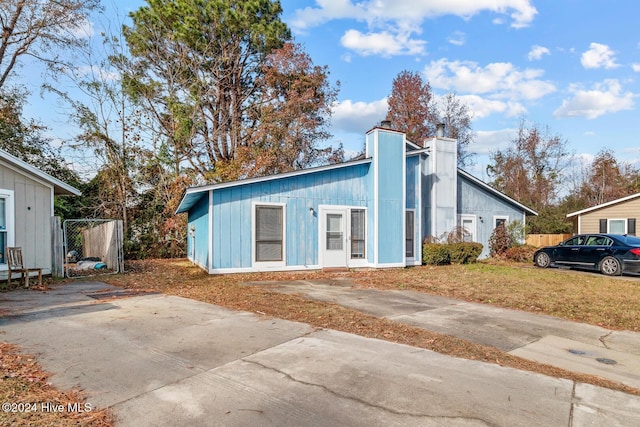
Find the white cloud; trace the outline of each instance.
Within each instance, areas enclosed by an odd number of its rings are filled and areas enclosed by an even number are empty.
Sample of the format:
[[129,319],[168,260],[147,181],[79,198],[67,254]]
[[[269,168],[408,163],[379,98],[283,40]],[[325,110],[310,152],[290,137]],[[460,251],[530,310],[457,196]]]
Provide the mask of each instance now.
[[455,31],[447,40],[448,40],[448,42],[456,46],[461,46],[465,44],[466,42],[466,37],[465,33],[459,31]]
[[531,61],[535,60],[539,60],[541,59],[543,55],[550,55],[550,52],[548,48],[542,46],[534,45],[528,54],[528,60]]
[[[354,29],[347,30],[343,36],[343,45],[364,55],[379,54],[387,55],[408,54],[424,54],[424,41],[417,40],[413,36],[422,32],[421,24],[427,19],[449,15],[458,16],[468,20],[475,15],[486,11],[511,18],[511,27],[520,28],[528,26],[538,13],[530,0],[416,0],[410,1],[388,0],[316,0],[316,5],[296,10],[287,22],[295,33],[302,34],[312,28],[333,20],[345,19],[365,23],[367,27],[366,31]],[[451,44],[464,43],[464,38],[456,37],[450,39]],[[385,45],[379,49],[373,47],[375,41],[381,41]]]
[[528,69],[520,70],[511,63],[492,63],[482,67],[475,62],[467,61],[451,61],[444,58],[428,64],[423,71],[432,87],[466,93],[486,94],[495,100],[505,98],[512,101],[520,99],[534,100],[556,91],[556,87],[551,82],[538,79],[545,71],[537,69]]
[[504,129],[493,131],[477,131],[475,141],[472,147],[474,152],[480,155],[488,155],[495,151],[507,149],[512,140],[514,140],[517,135],[518,129],[506,128],[508,129]]
[[523,105],[517,102],[511,101],[506,102],[504,101],[485,98],[475,95],[457,95],[458,99],[468,106],[469,109],[472,113],[474,119],[481,119],[495,113],[499,114],[503,114],[509,117],[514,117],[525,114],[527,111]]
[[396,55],[421,55],[425,53],[425,48],[426,42],[421,40],[411,39],[404,35],[392,34],[385,31],[384,32],[363,34],[356,30],[347,30],[341,39],[342,45],[347,48],[356,51],[364,56],[373,55],[379,55],[386,57]]
[[638,63],[633,63],[632,66],[633,71],[636,72],[640,72],[640,64]]
[[598,43],[592,42],[589,49],[582,54],[581,59],[581,64],[586,68],[601,68],[610,69],[620,66],[615,61],[615,53],[606,45]]
[[335,103],[332,107],[332,116],[331,123],[333,132],[342,132],[362,134],[371,128],[385,118],[388,110],[387,97],[371,102],[354,102],[351,100],[345,100]]
[[334,19],[354,19],[372,24],[379,22],[396,22],[400,24],[405,22],[418,23],[426,19],[440,16],[453,15],[468,19],[481,12],[488,11],[503,16],[509,16],[512,21],[511,26],[515,28],[527,27],[538,13],[530,0],[414,0],[410,1],[386,0],[350,1],[352,0],[316,0],[316,7],[308,7],[296,10],[289,24],[294,31],[303,31],[309,28],[317,26]]
[[624,110],[631,110],[634,106],[634,94],[630,92],[622,93],[622,87],[617,79],[610,79],[594,85],[592,89],[586,89],[579,85],[572,85],[569,89],[573,95],[572,98],[564,100],[560,108],[553,112],[555,117],[584,117],[588,119],[593,119],[608,113],[613,113]]

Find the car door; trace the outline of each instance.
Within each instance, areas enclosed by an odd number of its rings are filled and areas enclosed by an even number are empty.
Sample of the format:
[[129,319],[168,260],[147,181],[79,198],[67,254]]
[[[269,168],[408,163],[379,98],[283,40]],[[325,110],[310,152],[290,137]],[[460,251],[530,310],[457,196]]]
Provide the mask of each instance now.
[[592,235],[587,238],[585,245],[580,248],[579,255],[579,262],[583,263],[592,267],[597,267],[601,259],[610,254],[613,241],[605,236],[596,235]]
[[584,244],[586,240],[586,236],[580,235],[572,238],[566,241],[561,245],[556,248],[555,253],[555,261],[556,263],[572,265],[579,262],[578,254],[581,248]]

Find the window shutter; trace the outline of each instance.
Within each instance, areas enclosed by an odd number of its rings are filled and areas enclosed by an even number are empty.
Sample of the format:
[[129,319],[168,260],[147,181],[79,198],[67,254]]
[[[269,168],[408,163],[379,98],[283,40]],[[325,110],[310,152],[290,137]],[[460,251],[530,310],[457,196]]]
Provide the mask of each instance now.
[[600,219],[599,222],[599,232],[602,233],[607,233],[607,219]]
[[636,219],[634,218],[628,218],[627,221],[627,234],[636,236]]

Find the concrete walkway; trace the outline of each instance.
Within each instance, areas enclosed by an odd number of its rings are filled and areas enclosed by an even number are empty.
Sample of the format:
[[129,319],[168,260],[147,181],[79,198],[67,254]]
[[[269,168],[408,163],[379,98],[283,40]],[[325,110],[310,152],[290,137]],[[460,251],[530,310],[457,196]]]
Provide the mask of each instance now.
[[276,282],[255,282],[246,284],[264,286],[281,293],[296,294],[309,299],[336,303],[365,313],[441,333],[458,337],[472,342],[494,347],[521,357],[576,372],[594,375],[640,389],[640,333],[625,331],[615,331],[549,316],[473,303],[411,291],[364,289],[354,288],[349,278],[336,280]]
[[[95,281],[59,286],[48,292],[22,291],[0,294],[0,333],[3,340],[21,345],[24,351],[36,353],[42,366],[53,373],[52,381],[59,387],[81,386],[92,405],[112,408],[120,426],[246,426],[250,425],[271,426],[536,426],[639,425],[640,398],[615,391],[480,362],[453,358],[426,350],[329,330],[317,330],[306,325],[227,309],[187,299],[157,294],[124,297],[127,293]],[[405,310],[400,316],[413,316],[420,311]]]

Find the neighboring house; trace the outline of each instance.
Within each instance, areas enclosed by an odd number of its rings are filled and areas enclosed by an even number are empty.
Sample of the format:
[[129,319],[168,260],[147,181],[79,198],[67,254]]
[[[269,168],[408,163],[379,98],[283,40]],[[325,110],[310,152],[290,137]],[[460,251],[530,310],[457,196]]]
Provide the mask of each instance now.
[[640,217],[640,193],[632,195],[579,211],[567,214],[567,218],[571,218],[573,222],[573,229],[576,234],[591,233],[602,233],[625,234],[636,235],[636,219]]
[[43,269],[43,274],[50,274],[52,266],[52,218],[54,214],[54,195],[79,195],[81,191],[57,179],[4,151],[0,149],[0,278],[7,278],[7,267],[5,255],[6,247],[21,246],[25,267],[39,267]]
[[471,175],[457,168],[456,140],[440,137],[427,140],[422,148],[407,141],[403,133],[384,127],[376,127],[367,133],[364,158],[337,164],[263,177],[189,188],[185,192],[176,213],[188,212],[188,258],[212,274],[260,271],[371,267],[375,268],[398,267],[421,264],[422,240],[429,235],[440,239],[459,226],[465,226],[467,239],[484,244],[483,256],[488,256],[488,239],[497,223],[516,220],[525,223],[526,215],[537,215],[534,211],[507,197]]

